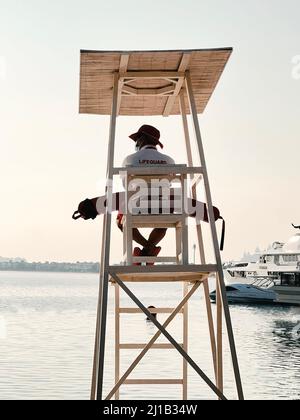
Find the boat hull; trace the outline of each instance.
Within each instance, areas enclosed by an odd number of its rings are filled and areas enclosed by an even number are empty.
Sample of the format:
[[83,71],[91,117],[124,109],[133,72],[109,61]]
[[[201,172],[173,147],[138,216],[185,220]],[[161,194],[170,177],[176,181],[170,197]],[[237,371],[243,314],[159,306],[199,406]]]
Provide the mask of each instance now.
[[[230,304],[253,304],[258,305],[256,304],[263,305],[272,305],[277,304],[275,303],[277,302],[272,299],[253,298],[249,297],[241,297],[235,296],[233,297],[227,296],[228,302]],[[211,299],[213,303],[216,303],[216,298],[212,296],[211,295]]]
[[[276,293],[272,290],[268,290],[262,289],[256,286],[241,284],[242,283],[237,283],[230,286],[226,285],[226,292],[228,303],[233,304],[244,304],[267,305],[272,305],[276,304]],[[216,291],[213,291],[210,295],[211,300],[216,303]]]
[[273,289],[277,296],[276,301],[276,302],[281,303],[283,303],[293,305],[300,305],[300,287],[282,286],[277,285],[279,286],[274,286]]

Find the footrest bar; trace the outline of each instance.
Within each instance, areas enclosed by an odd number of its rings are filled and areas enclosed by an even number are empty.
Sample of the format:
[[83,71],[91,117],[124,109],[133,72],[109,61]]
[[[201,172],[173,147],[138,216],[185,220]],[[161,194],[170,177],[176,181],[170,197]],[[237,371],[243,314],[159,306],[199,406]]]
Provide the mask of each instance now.
[[[145,343],[123,343],[119,345],[120,350],[121,349],[142,349],[146,347],[147,345],[147,343],[143,344]],[[174,349],[174,347],[172,344],[164,343],[156,343],[158,344],[153,344],[151,347],[151,349]],[[183,344],[181,343],[180,344],[183,348]]]
[[129,385],[140,385],[145,384],[152,385],[150,384],[159,385],[163,384],[176,385],[183,385],[183,380],[181,379],[129,379],[125,380],[124,384]]

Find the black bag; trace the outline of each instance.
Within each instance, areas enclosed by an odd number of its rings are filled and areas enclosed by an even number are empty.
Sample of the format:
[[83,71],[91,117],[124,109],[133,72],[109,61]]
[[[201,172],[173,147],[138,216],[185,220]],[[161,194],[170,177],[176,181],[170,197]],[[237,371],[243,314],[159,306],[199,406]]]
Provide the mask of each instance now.
[[85,220],[91,219],[95,219],[97,217],[98,213],[96,209],[96,204],[95,206],[94,200],[88,199],[86,199],[80,203],[78,207],[78,210],[74,212],[72,217],[75,221],[79,218],[83,218]]

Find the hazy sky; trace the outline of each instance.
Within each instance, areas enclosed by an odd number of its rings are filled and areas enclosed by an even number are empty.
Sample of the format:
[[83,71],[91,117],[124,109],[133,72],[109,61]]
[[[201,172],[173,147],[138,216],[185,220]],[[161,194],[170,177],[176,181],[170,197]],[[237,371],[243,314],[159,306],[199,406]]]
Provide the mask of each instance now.
[[[300,223],[299,162],[300,68],[300,27],[299,23],[300,5],[299,0],[225,0],[145,1],[47,0],[8,1],[0,0],[0,136],[1,144],[0,165],[1,183],[0,256],[21,256],[31,260],[97,260],[100,252],[100,221],[74,222],[70,217],[80,200],[103,193],[102,182],[105,174],[108,125],[108,117],[78,115],[79,81],[79,49],[119,50],[233,47],[234,51],[215,93],[205,112],[200,118],[214,203],[220,208],[227,221],[227,238],[224,259],[240,257],[244,250],[253,250],[257,245],[264,247],[276,240],[285,241],[292,233],[290,222]],[[177,163],[183,163],[183,141],[178,117],[148,118],[146,122],[155,125],[161,130],[166,152],[174,157]],[[119,118],[117,163],[134,150],[127,136],[146,120],[138,118]],[[113,254],[117,259],[121,241],[120,232],[113,230]]]

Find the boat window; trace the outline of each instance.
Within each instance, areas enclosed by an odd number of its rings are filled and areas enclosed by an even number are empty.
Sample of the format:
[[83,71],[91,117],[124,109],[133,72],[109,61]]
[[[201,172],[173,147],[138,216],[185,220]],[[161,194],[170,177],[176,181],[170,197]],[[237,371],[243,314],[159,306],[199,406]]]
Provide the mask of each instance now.
[[282,286],[295,286],[295,274],[293,273],[283,273],[281,277],[281,282]]
[[274,258],[274,263],[277,265],[279,265],[279,260],[280,262],[279,255],[275,255]]
[[247,267],[248,265],[248,263],[238,263],[234,265],[236,266],[234,267]]
[[246,276],[246,272],[245,271],[241,271],[238,270],[233,272],[234,273],[234,277],[241,278],[239,277],[244,277]]
[[296,255],[284,255],[283,258],[284,261],[287,262],[297,262],[298,260],[298,256]]

